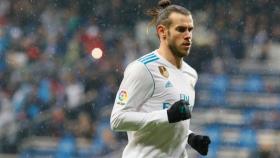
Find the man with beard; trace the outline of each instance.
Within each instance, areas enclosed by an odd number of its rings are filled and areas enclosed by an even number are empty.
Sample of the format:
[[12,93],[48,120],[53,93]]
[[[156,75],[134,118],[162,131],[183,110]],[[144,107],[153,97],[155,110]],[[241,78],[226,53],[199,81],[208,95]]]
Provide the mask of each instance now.
[[153,17],[151,24],[155,26],[160,43],[159,48],[151,53],[147,54],[128,65],[124,73],[124,77],[118,91],[111,116],[111,128],[116,131],[126,131],[128,135],[128,143],[123,152],[123,158],[155,158],[153,157],[162,158],[187,158],[186,144],[188,144],[202,155],[207,155],[210,142],[210,138],[206,136],[194,134],[189,128],[190,124],[191,112],[194,106],[195,94],[194,86],[197,80],[197,72],[182,59],[189,54],[192,42],[193,20],[190,11],[181,6],[171,4],[170,0],[161,0],[156,8],[149,9],[147,13]]

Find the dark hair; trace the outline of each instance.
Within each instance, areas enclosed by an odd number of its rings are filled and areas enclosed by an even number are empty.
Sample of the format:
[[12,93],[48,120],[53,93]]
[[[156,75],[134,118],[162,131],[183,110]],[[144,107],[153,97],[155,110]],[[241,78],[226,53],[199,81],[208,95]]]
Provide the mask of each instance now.
[[163,26],[169,27],[171,24],[171,22],[169,18],[170,14],[174,12],[179,13],[185,15],[191,15],[191,12],[187,9],[181,6],[172,4],[170,0],[161,0],[158,2],[158,6],[147,10],[146,14],[153,17],[153,18],[149,24],[149,27],[153,26],[157,26],[160,24],[165,25]]

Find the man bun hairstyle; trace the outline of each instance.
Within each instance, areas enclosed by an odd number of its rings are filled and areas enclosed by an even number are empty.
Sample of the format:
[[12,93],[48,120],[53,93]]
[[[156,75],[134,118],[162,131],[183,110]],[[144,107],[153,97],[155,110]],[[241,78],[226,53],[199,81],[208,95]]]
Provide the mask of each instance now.
[[179,13],[185,15],[191,15],[191,12],[187,9],[181,6],[172,4],[170,0],[160,0],[157,6],[149,9],[146,12],[147,15],[152,17],[152,19],[148,25],[148,27],[147,32],[150,27],[154,26],[156,27],[161,24],[167,27],[168,29],[171,24],[171,22],[169,18],[170,14],[174,12]]
[[163,9],[170,5],[171,5],[171,1],[169,0],[161,0],[158,2],[158,6],[159,6]]

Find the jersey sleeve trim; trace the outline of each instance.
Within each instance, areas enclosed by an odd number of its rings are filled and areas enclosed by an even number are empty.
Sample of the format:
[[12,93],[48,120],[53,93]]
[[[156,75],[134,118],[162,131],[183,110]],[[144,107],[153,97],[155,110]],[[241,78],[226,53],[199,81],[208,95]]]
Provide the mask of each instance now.
[[154,78],[152,74],[146,65],[144,63],[144,65],[146,69],[149,73],[152,79],[153,83],[153,90],[151,94],[151,98],[154,94],[155,88],[155,82]]
[[145,64],[145,65],[151,62],[153,62],[159,59],[158,55],[157,57],[155,53],[150,53],[152,54],[148,54],[144,56],[137,60],[139,61]]

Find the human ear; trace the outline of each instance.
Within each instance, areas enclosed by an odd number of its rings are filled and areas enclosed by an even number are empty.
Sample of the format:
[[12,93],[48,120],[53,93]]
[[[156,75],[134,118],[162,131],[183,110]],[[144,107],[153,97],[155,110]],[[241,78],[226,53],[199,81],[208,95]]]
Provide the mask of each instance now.
[[167,30],[166,32],[166,27],[162,25],[158,25],[157,28],[157,32],[159,37],[165,39],[166,38]]

